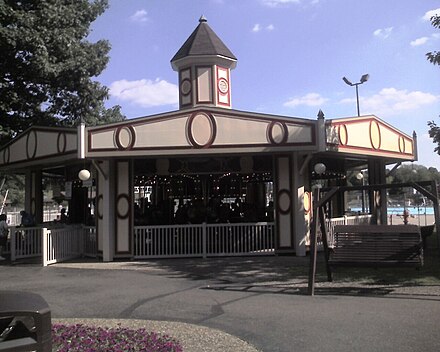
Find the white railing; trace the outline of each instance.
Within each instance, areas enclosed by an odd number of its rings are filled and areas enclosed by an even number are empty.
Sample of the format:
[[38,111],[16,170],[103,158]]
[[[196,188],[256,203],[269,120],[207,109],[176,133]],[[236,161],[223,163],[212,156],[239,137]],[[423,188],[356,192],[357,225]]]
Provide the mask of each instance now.
[[96,227],[94,226],[82,226],[82,255],[86,257],[93,257],[93,258],[97,257],[97,248]]
[[174,257],[203,256],[203,250],[201,244],[203,240],[203,225],[191,224],[193,225],[172,225],[150,226],[136,226],[134,229],[134,258],[165,257]]
[[82,255],[82,227],[72,226],[66,226],[68,227],[50,229],[44,228],[43,231],[43,266],[79,257]]
[[138,259],[146,258],[195,257],[245,255],[263,255],[274,254],[274,238],[273,223],[265,223],[219,224],[164,225],[162,226],[136,226],[134,229],[134,257]]
[[207,241],[206,252],[208,256],[235,255],[255,255],[274,254],[275,243],[274,242],[274,236],[273,223],[240,223],[238,224],[223,224],[207,225]]
[[[19,226],[21,223],[21,217],[20,212],[16,211],[12,212],[8,212],[6,213],[7,217],[7,222],[9,226]],[[43,222],[51,222],[59,219],[60,217],[60,211],[58,210],[44,210],[43,215]]]
[[[326,218],[326,227],[329,247],[333,247],[334,243],[334,227],[337,225],[366,225],[370,224],[371,219],[372,215],[369,214],[365,215],[346,216],[335,218]],[[318,245],[321,249],[322,245],[322,241],[321,232],[319,229],[318,241]]]
[[18,259],[37,257],[41,256],[42,246],[42,228],[36,227],[23,228],[11,227],[10,230],[10,245],[11,261],[14,261]]
[[13,262],[20,259],[29,258],[42,258],[43,266],[82,256],[96,257],[97,253],[96,232],[95,227],[76,225],[70,226],[57,226],[52,228],[30,227],[10,227],[10,239],[7,243],[6,252],[10,253],[12,263]]

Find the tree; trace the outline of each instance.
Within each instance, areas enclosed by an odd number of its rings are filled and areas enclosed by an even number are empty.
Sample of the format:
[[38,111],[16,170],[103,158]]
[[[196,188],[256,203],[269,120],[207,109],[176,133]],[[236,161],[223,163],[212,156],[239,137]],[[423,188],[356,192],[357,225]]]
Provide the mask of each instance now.
[[0,123],[3,133],[2,143],[8,140],[32,125],[55,126],[75,126],[82,120],[88,125],[95,125],[111,121],[119,121],[124,119],[119,106],[107,110],[103,102],[108,99],[108,88],[91,79],[100,74],[108,63],[110,46],[106,39],[92,43],[87,40],[91,23],[108,8],[108,0],[0,0]]
[[[434,151],[438,153],[440,156],[440,128],[434,121],[430,121],[428,122],[429,130],[429,135],[433,140],[434,144],[438,145],[434,148]],[[435,65],[440,65],[440,52],[434,51],[435,52],[430,52],[426,54],[427,57],[429,61]],[[440,29],[440,16],[436,15],[431,18],[431,22],[434,28]]]
[[[440,65],[440,52],[434,51],[435,52],[430,52],[426,54],[427,57],[429,61],[435,65]],[[440,16],[438,15],[434,15],[431,19],[432,26],[438,29],[440,29]]]

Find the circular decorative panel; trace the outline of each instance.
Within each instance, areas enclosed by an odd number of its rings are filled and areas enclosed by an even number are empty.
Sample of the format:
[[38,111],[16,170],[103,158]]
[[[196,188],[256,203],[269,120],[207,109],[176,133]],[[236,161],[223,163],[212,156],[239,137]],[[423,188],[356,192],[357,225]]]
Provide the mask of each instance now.
[[64,153],[66,150],[67,143],[66,139],[66,135],[64,132],[60,132],[59,134],[58,132],[57,143],[57,149],[58,153]]
[[218,87],[219,91],[223,94],[225,94],[227,93],[229,89],[229,85],[226,79],[222,78],[218,81]]
[[28,159],[32,159],[35,158],[37,150],[37,135],[35,131],[33,130],[29,132],[28,136],[27,134],[26,145],[26,151],[27,157]]
[[102,194],[97,197],[97,206],[96,211],[97,209],[97,215],[99,219],[103,219],[103,196]]
[[10,160],[10,151],[9,147],[6,147],[3,152],[3,162],[4,164],[8,164]]
[[123,219],[127,218],[129,216],[130,208],[130,203],[129,196],[126,194],[120,194],[117,198],[116,204],[117,208],[117,214],[118,218]]
[[132,148],[135,142],[135,131],[133,127],[131,126],[122,126],[124,127],[119,127],[116,131],[116,135],[115,137],[118,148],[123,150],[130,149]]
[[278,193],[278,204],[279,212],[282,214],[286,214],[290,212],[291,203],[291,199],[290,194],[287,190],[283,189],[285,190],[280,190]]
[[339,141],[340,145],[347,145],[348,141],[348,136],[347,129],[346,125],[339,125],[338,130]]
[[205,148],[211,146],[215,139],[216,135],[216,124],[214,119],[212,115],[207,113],[201,112],[197,112],[190,116],[188,123],[187,130],[188,138],[191,144],[196,147],[201,148]]
[[282,144],[286,143],[288,136],[288,132],[286,124],[283,122],[271,122],[268,126],[267,133],[269,140],[271,144]]
[[373,121],[370,122],[369,130],[371,145],[374,149],[379,149],[381,145],[381,136],[380,127],[378,123],[378,122],[373,120]]
[[403,136],[399,136],[398,139],[398,148],[400,153],[405,153],[405,138],[404,140]]
[[306,192],[304,193],[304,197],[303,204],[305,213],[308,214],[310,212],[311,208],[311,194],[310,192]]
[[184,79],[181,83],[180,88],[181,94],[186,96],[187,95],[191,92],[191,83],[189,79]]

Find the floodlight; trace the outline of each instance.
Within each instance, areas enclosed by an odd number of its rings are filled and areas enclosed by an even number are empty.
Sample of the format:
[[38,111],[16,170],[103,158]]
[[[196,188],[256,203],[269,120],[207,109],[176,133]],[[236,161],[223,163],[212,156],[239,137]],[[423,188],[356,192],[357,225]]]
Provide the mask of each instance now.
[[362,84],[367,81],[368,81],[369,77],[369,74],[365,74],[361,76],[360,82],[356,83],[353,83],[350,81],[345,77],[342,78],[343,80],[347,85],[354,86],[356,87],[356,92],[357,110],[358,116],[360,116],[359,101],[359,99],[358,86]]
[[362,75],[362,76],[360,80],[360,83],[364,83],[364,82],[368,81],[369,77],[369,74],[366,74]]
[[346,77],[344,77],[342,78],[344,82],[348,85],[352,86],[353,84],[353,83],[349,81]]

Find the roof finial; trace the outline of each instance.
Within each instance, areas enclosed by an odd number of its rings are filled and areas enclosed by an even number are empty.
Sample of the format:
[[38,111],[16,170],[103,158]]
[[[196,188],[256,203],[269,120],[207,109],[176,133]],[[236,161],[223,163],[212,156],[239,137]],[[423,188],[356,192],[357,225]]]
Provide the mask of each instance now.
[[200,23],[205,22],[207,22],[207,20],[205,16],[203,15],[202,15],[199,20]]

